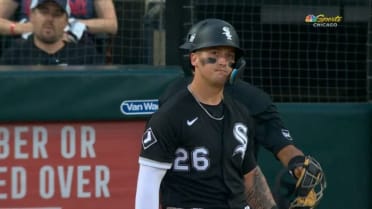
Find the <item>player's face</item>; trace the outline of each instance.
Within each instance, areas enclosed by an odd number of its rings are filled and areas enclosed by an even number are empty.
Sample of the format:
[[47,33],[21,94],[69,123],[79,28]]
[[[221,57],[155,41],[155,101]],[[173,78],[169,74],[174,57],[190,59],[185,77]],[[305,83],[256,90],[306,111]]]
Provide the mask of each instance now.
[[224,85],[230,74],[232,70],[232,65],[234,64],[235,56],[235,50],[233,47],[221,46],[219,47],[215,47],[207,48],[203,49],[191,54],[191,62],[195,69],[195,75],[200,76],[205,80],[215,85]]
[[67,14],[55,3],[49,1],[39,6],[33,10],[30,16],[30,20],[32,24],[35,37],[41,41],[45,43],[54,43],[62,39],[64,34],[64,29],[67,24]]

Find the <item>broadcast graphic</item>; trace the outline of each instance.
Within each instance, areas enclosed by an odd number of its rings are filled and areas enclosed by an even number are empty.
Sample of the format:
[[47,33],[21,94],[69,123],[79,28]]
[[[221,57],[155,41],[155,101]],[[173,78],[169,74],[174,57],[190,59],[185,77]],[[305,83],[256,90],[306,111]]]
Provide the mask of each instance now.
[[338,27],[338,24],[342,22],[343,18],[342,16],[326,16],[325,14],[321,14],[317,15],[310,14],[305,17],[305,23],[312,23],[313,27],[317,28],[318,27],[326,27],[333,28]]

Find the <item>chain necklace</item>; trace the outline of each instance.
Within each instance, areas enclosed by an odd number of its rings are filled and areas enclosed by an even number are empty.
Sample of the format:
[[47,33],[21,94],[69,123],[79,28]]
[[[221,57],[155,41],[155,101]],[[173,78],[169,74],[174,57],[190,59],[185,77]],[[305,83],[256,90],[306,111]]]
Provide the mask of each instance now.
[[189,86],[187,88],[188,90],[191,94],[197,103],[206,114],[212,119],[217,120],[219,121],[224,119],[224,115],[220,116],[221,117],[216,117],[214,116],[210,113],[208,111],[200,102],[196,97],[191,90]]

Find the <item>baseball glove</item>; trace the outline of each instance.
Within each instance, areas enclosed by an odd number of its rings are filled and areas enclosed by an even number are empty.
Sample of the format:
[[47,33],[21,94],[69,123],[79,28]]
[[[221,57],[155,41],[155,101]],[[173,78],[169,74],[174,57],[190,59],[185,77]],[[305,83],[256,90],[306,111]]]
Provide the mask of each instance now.
[[[318,161],[310,156],[297,156],[290,161],[288,165],[288,169],[284,169],[278,174],[276,178],[276,183],[273,192],[274,197],[280,209],[314,209],[319,203],[323,196],[324,191],[327,186],[326,181],[323,170]],[[296,172],[298,176],[294,175],[295,171],[299,170],[301,172]]]
[[318,204],[323,196],[324,191],[326,188],[326,181],[325,176],[323,170],[320,165],[313,157],[309,156],[299,156],[289,162],[288,168],[293,172],[297,167],[301,169],[300,175],[297,180],[294,191],[294,199],[290,202],[289,209],[314,209]]

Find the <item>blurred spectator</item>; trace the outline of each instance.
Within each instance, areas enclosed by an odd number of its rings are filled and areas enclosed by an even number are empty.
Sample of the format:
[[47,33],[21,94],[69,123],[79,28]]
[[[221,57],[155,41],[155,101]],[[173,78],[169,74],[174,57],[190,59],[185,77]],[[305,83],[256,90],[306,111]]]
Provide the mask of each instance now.
[[31,10],[29,17],[33,28],[33,34],[27,40],[21,39],[14,40],[12,46],[3,53],[0,60],[0,64],[5,65],[75,65],[98,64],[103,64],[103,57],[97,54],[95,47],[80,42],[76,43],[66,42],[64,39],[64,30],[68,23],[68,18],[71,12],[71,10],[67,0],[33,0],[30,6]]
[[[66,41],[73,41],[75,42],[84,39],[93,40],[93,34],[116,34],[118,26],[115,8],[112,0],[70,0],[71,14],[69,21],[68,33],[66,33],[64,37]],[[5,35],[24,35],[32,31],[32,24],[28,20],[30,12],[30,5],[34,0],[0,0],[0,34]],[[19,17],[14,17],[17,11],[19,8]],[[17,21],[15,22],[11,21],[13,17]]]

